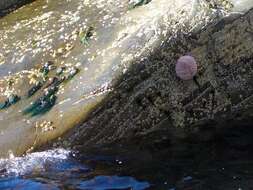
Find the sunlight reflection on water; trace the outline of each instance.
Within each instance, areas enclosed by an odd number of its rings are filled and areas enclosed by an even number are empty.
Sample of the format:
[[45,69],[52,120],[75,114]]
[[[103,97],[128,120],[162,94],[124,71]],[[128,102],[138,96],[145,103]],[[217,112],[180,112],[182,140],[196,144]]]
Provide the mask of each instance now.
[[3,190],[12,189],[25,190],[36,189],[41,190],[48,189],[46,190],[69,189],[88,189],[92,190],[121,189],[143,190],[149,188],[149,182],[140,182],[132,177],[126,176],[117,176],[117,174],[111,176],[101,175],[97,174],[97,171],[79,162],[73,158],[73,155],[70,151],[62,149],[57,149],[41,152],[37,152],[29,154],[23,157],[14,157],[7,159],[0,159],[0,172],[1,176],[0,181],[0,189]]

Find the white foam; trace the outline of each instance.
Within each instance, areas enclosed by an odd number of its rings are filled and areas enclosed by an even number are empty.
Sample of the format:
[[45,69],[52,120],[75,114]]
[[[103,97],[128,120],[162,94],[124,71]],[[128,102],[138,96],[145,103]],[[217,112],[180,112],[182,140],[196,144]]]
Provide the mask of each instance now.
[[34,171],[44,171],[45,167],[48,164],[52,164],[61,161],[65,160],[69,157],[70,153],[70,151],[69,150],[61,149],[53,149],[55,150],[50,150],[41,152],[37,152],[29,154],[23,157],[18,157],[10,156],[10,158],[6,159],[0,159],[0,171],[3,171],[3,175],[22,175],[33,172]]

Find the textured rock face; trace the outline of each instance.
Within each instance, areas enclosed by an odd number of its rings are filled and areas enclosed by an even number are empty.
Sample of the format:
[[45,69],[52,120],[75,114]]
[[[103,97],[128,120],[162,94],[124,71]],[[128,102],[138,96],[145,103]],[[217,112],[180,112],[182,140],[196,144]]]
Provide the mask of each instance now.
[[11,6],[21,2],[26,0],[1,0],[0,3],[0,9],[5,9]]
[[2,17],[10,13],[26,4],[33,2],[35,0],[1,0],[0,3],[0,17]]
[[[181,34],[175,39],[170,40],[155,50],[147,59],[135,62],[130,70],[121,79],[115,86],[115,90],[110,94],[108,98],[100,108],[96,110],[82,126],[75,129],[67,138],[72,144],[81,146],[82,148],[109,143],[121,142],[131,144],[135,143],[144,139],[144,144],[148,142],[167,142],[177,138],[181,139],[186,137],[190,134],[196,134],[199,140],[208,140],[213,133],[223,127],[226,127],[226,122],[235,123],[239,124],[244,121],[253,121],[253,61],[252,57],[253,53],[252,35],[253,9],[244,15],[236,14],[231,15],[216,23],[211,24],[202,30],[196,33],[186,34]],[[180,56],[187,53],[193,55],[196,59],[200,69],[197,78],[200,84],[200,88],[192,81],[183,81],[177,78],[174,69],[176,61]]]
[[[65,138],[64,144],[79,144],[92,146],[105,144],[124,139],[128,140],[153,131],[161,132],[161,125],[168,131],[165,136],[158,135],[159,139],[188,135],[183,132],[189,129],[197,130],[201,123],[207,123],[211,121],[219,121],[216,116],[222,120],[222,113],[226,118],[233,113],[238,113],[234,106],[238,106],[251,95],[250,71],[239,59],[246,61],[250,60],[251,46],[244,38],[250,38],[249,33],[243,33],[241,28],[248,27],[248,23],[242,23],[243,19],[247,20],[249,16],[241,17],[231,16],[217,24],[203,28],[209,23],[214,23],[225,15],[227,10],[221,5],[215,1],[179,0],[171,1],[163,0],[147,1],[143,4],[129,5],[129,0],[99,0],[95,1],[83,0],[38,0],[33,3],[18,10],[2,18],[0,24],[0,40],[3,45],[0,49],[0,156],[6,156],[10,149],[15,154],[22,154],[62,136],[67,131],[77,126],[71,133],[69,138]],[[198,64],[199,72],[197,78],[200,88],[192,81],[182,81],[175,75],[175,62],[181,55],[190,54],[195,57]],[[246,71],[243,75],[237,67],[240,63]],[[225,7],[232,8],[224,0],[216,0],[225,3]],[[230,82],[237,74],[239,78],[236,82]],[[244,93],[237,87],[245,85]],[[229,53],[236,48],[235,55]],[[240,36],[234,38],[239,31]],[[79,126],[85,121],[84,125]]]
[[[103,0],[92,1],[74,0],[70,1],[54,0],[38,0],[2,18],[0,24],[0,39],[3,45],[0,49],[0,117],[1,121],[0,156],[5,156],[11,149],[15,154],[20,154],[46,143],[60,136],[68,130],[83,123],[90,112],[99,106],[101,102],[109,97],[109,93],[117,90],[117,85],[132,66],[144,67],[140,64],[134,64],[139,60],[147,61],[156,48],[160,48],[160,44],[165,44],[163,40],[176,39],[182,34],[198,30],[219,15],[219,10],[210,8],[210,4],[204,1],[200,3],[194,0],[166,1],[168,0],[149,1],[136,5],[130,5],[128,0],[107,1]],[[134,83],[132,79],[123,84],[131,88]],[[104,119],[111,116],[108,114]],[[138,72],[136,79],[140,76]],[[108,130],[108,135],[112,134]],[[125,101],[129,101],[126,97]]]

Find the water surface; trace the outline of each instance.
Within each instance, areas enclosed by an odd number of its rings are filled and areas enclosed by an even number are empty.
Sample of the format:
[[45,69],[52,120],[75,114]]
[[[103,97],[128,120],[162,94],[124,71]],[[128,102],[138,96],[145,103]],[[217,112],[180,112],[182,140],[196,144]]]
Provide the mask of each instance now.
[[246,134],[246,130],[242,130],[244,142],[238,134],[232,133],[226,134],[224,138],[218,138],[212,142],[192,143],[187,142],[175,147],[161,150],[140,150],[136,153],[125,155],[120,154],[94,155],[71,151],[63,149],[54,149],[42,152],[35,152],[22,157],[14,157],[10,153],[10,158],[0,160],[0,189],[7,190],[12,189],[25,190],[29,189],[68,190],[131,190],[197,190],[201,189],[208,190],[251,190],[253,186],[253,155],[249,148],[253,146],[251,134]]

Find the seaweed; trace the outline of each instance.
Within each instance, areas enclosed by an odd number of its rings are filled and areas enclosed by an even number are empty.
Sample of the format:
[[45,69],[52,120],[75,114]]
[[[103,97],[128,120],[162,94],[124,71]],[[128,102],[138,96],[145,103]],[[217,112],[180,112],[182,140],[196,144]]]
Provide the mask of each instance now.
[[21,98],[18,96],[14,94],[11,94],[8,98],[8,102],[11,106],[12,105],[18,102]]
[[42,72],[44,76],[47,76],[49,72],[49,68],[45,66],[43,66],[40,70],[41,74]]
[[42,72],[44,76],[47,76],[50,70],[50,65],[51,67],[54,63],[51,61],[49,61],[44,64],[46,65],[42,65],[44,66],[40,69],[41,74]]
[[17,103],[21,98],[18,96],[14,94],[12,94],[6,99],[8,100],[3,101],[5,102],[0,103],[0,109],[5,109],[11,106],[12,105]]
[[59,88],[57,87],[59,86],[51,86],[53,87],[49,87],[45,93],[27,108],[22,112],[25,114],[31,114],[31,116],[34,116],[45,113],[51,109],[55,104],[57,98],[55,94],[56,94]]
[[42,82],[38,82],[38,83],[34,85],[31,89],[28,90],[27,96],[28,98],[32,96],[40,89],[42,89],[40,88],[44,85],[43,84]]
[[57,78],[58,77],[53,77],[52,80],[44,87],[46,88],[55,86],[55,87],[59,85],[62,81]]
[[43,74],[43,81],[39,81],[28,90],[27,96],[28,98],[34,95],[38,90],[42,88],[42,87],[45,83],[47,78],[48,78],[48,73],[49,75],[50,70],[56,69],[56,66],[53,66],[54,63],[51,61],[47,61],[42,67],[39,71]]
[[42,101],[41,101],[39,105],[34,108],[31,112],[31,116],[34,116],[46,113],[47,112],[55,105],[57,97],[56,95],[52,95],[48,97]]
[[[79,69],[74,67],[71,67],[69,70],[67,75],[66,76],[56,77],[56,76],[52,78],[52,80],[44,87],[45,91],[45,93],[36,100],[33,103],[23,110],[23,114],[29,114],[32,116],[40,115],[45,113],[49,111],[55,104],[57,99],[56,93],[57,93],[59,89],[59,85],[64,82],[67,82],[73,78],[79,71]],[[35,93],[45,84],[42,82],[39,83],[31,88],[28,92],[28,97],[32,96]],[[42,68],[44,68],[43,73],[45,70],[46,72],[48,67],[46,65]]]
[[3,101],[5,102],[1,102],[0,105],[0,110],[3,109],[5,109],[8,103],[7,101]]

